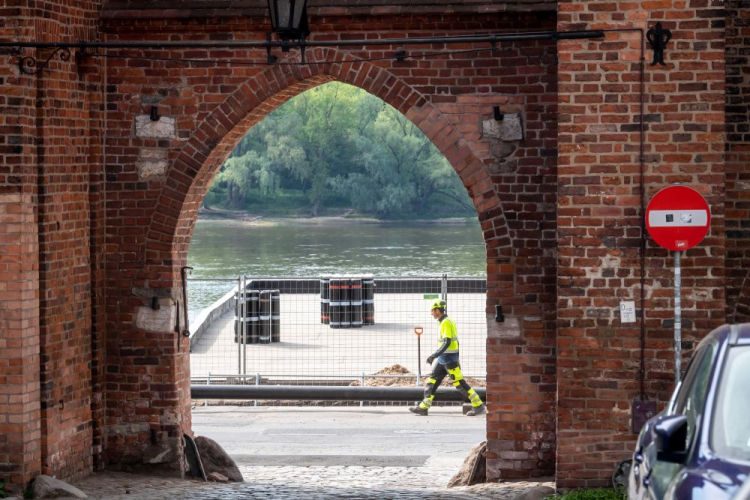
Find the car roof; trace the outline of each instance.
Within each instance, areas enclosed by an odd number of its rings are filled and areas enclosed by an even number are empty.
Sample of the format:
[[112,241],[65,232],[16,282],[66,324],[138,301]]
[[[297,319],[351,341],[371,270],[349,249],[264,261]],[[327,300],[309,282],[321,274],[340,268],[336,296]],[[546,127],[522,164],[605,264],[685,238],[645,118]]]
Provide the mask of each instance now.
[[726,324],[719,327],[710,332],[700,343],[699,346],[712,341],[716,341],[720,343],[728,343],[731,345],[750,345],[750,323],[741,323],[739,324]]

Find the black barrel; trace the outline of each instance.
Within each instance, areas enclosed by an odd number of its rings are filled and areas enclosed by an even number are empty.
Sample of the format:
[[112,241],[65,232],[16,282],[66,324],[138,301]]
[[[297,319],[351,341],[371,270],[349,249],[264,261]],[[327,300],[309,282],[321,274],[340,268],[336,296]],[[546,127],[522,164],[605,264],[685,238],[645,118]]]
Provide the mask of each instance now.
[[356,328],[362,327],[363,323],[363,311],[362,288],[362,279],[358,278],[353,278],[349,280],[350,317],[351,327]]
[[252,344],[257,344],[259,341],[259,290],[247,290],[247,308],[246,313],[249,343]]
[[261,290],[259,296],[259,324],[258,331],[259,343],[266,344],[271,342],[271,292],[270,290]]
[[330,324],[330,277],[323,277],[320,281],[321,310],[321,324]]
[[343,315],[344,311],[342,304],[343,280],[339,278],[331,278],[330,283],[330,328],[342,328]]
[[237,302],[237,307],[235,315],[234,333],[235,331],[234,341],[237,343],[243,342],[240,333],[244,322],[244,328],[245,334],[244,343],[249,343],[250,341],[251,329],[248,323],[248,311],[250,306],[248,293],[246,292],[241,292],[235,293],[235,299]]
[[371,276],[364,276],[362,279],[362,288],[363,310],[363,325],[371,325],[375,323],[374,312],[374,293],[375,289],[374,278]]
[[350,287],[350,278],[344,278],[340,280],[341,286],[341,328],[351,328],[351,316]]
[[271,290],[271,342],[280,342],[280,290]]

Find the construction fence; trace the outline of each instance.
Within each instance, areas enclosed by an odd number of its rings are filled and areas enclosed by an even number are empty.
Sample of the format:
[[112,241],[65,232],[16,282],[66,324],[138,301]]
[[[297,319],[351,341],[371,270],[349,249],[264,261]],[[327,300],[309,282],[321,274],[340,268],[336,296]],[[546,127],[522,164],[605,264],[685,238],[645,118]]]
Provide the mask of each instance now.
[[188,279],[192,384],[301,385],[398,385],[421,385],[431,369],[424,360],[437,349],[438,323],[430,314],[430,304],[439,297],[447,301],[449,314],[458,326],[462,371],[476,385],[482,386],[486,377],[486,283],[483,278],[432,276],[375,278],[371,276],[295,277],[239,277],[235,279]]

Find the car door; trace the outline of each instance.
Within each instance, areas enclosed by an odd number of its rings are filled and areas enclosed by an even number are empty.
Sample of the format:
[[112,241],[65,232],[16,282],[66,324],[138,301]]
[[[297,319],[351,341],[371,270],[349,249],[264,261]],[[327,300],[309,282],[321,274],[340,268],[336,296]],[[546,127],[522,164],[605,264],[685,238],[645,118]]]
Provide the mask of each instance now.
[[[694,442],[698,422],[704,409],[710,376],[717,349],[715,342],[703,346],[695,353],[686,371],[678,390],[664,414],[670,415],[681,414],[686,416],[688,421],[687,444],[687,449],[690,450]],[[686,465],[658,459],[655,441],[646,436],[644,440],[639,439],[639,443],[646,443],[640,453],[636,453],[635,467],[639,467],[640,486],[637,490],[637,499],[662,500],[669,485],[677,474]],[[653,425],[648,425],[645,432],[649,432]]]

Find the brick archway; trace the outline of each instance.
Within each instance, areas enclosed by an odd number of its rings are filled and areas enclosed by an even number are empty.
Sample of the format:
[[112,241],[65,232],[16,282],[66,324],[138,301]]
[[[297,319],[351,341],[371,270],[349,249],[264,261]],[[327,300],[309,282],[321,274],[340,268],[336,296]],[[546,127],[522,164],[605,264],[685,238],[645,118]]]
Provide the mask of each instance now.
[[[292,97],[326,82],[339,81],[361,88],[381,99],[409,118],[436,146],[452,165],[469,192],[481,220],[493,220],[493,233],[509,233],[489,172],[473,153],[470,146],[460,133],[437,108],[406,83],[387,70],[333,49],[317,49],[307,54],[308,65],[299,67],[276,65],[250,79],[225,99],[198,127],[170,168],[167,181],[164,185],[147,238],[147,251],[154,256],[161,252],[170,252],[163,258],[148,259],[152,264],[159,265],[160,260],[172,260],[174,251],[186,254],[197,212],[218,169],[247,131],[277,107]],[[506,236],[492,245],[499,254],[510,256],[510,237]],[[346,61],[328,64],[325,61]],[[165,243],[170,243],[170,249],[165,248]],[[184,261],[184,255],[178,259]]]
[[[463,135],[436,106],[391,72],[333,49],[318,49],[308,54],[309,66],[274,66],[248,80],[227,97],[197,128],[170,166],[146,239],[147,275],[171,277],[162,284],[176,290],[179,286],[179,268],[186,263],[187,251],[199,208],[216,172],[247,130],[288,99],[318,85],[331,81],[338,81],[359,87],[382,99],[406,116],[429,137],[454,168],[469,192],[481,222],[487,253],[488,313],[488,404],[494,415],[488,422],[490,478],[506,479],[553,474],[554,468],[554,421],[548,375],[538,375],[541,365],[548,365],[551,339],[545,320],[516,290],[519,279],[514,258],[518,252],[512,245],[513,230],[508,226],[496,188],[485,164],[480,161]],[[189,358],[185,356],[174,365],[181,401],[189,401]],[[502,299],[509,324],[503,325],[494,323],[494,307]],[[180,403],[184,430],[189,430],[189,408]],[[314,64],[343,59],[344,63]]]
[[[339,52],[381,59],[371,67],[354,61],[315,68],[274,68],[261,75],[266,51],[201,49],[92,51],[66,61],[54,57],[36,77],[19,73],[17,56],[0,59],[7,98],[0,119],[4,131],[0,239],[6,258],[0,284],[0,394],[6,432],[0,434],[0,466],[17,490],[42,471],[66,480],[83,476],[106,463],[116,468],[170,466],[184,429],[189,429],[187,354],[174,332],[176,303],[181,300],[179,268],[184,261],[198,205],[217,165],[250,122],[253,108],[265,114],[293,93],[334,78],[378,90],[431,136],[459,146],[451,159],[474,196],[488,249],[487,360],[491,402],[487,428],[489,480],[557,474],[558,487],[571,488],[608,484],[612,465],[632,452],[631,402],[639,393],[640,326],[646,327],[645,395],[664,404],[670,394],[671,276],[664,252],[650,252],[640,261],[640,160],[643,156],[647,192],[675,182],[702,186],[712,207],[712,231],[684,264],[683,340],[693,342],[722,322],[750,318],[750,291],[744,289],[750,246],[747,218],[747,81],[742,78],[748,41],[740,29],[748,8],[733,0],[722,10],[703,4],[680,9],[659,1],[582,7],[574,2],[388,2],[339,1],[310,3],[311,40],[375,39],[548,30],[607,29],[606,39],[499,45],[492,54],[445,54],[420,61],[397,61],[391,49],[360,47]],[[47,1],[10,12],[6,40],[171,41],[263,40],[269,23],[263,2],[145,2],[91,2],[69,10]],[[645,65],[645,100],[639,105],[641,40],[634,28],[651,28],[659,20],[675,34],[662,65]],[[523,137],[510,157],[504,144],[487,138],[483,127],[495,107],[524,119]],[[638,299],[642,275],[649,293],[639,326],[620,323],[618,301]],[[517,325],[495,324],[491,311],[497,303]],[[150,123],[149,107],[156,105],[167,120]],[[334,59],[331,51],[308,52],[310,60]],[[248,67],[233,68],[227,60],[247,61]],[[640,149],[640,129],[645,129],[645,149]]]

